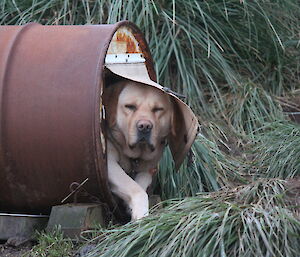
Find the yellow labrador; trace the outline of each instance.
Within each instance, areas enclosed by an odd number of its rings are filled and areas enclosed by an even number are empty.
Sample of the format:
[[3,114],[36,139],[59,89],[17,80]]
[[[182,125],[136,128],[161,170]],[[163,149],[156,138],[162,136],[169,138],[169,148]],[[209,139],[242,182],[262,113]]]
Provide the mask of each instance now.
[[[173,105],[169,95],[153,87],[128,80],[124,80],[108,87],[103,97],[107,115],[108,125],[107,133],[108,141],[107,146],[108,178],[112,191],[127,203],[131,211],[131,216],[132,220],[140,219],[148,214],[148,196],[146,191],[152,180],[153,170],[155,170],[160,159],[168,137],[172,131]],[[136,173],[134,178],[128,175]]]

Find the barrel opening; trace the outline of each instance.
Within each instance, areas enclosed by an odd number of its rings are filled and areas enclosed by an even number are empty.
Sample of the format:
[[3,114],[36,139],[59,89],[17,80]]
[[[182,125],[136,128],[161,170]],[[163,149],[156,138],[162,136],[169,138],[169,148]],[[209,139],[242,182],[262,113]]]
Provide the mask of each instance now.
[[[145,67],[144,71],[148,74],[148,70],[153,71],[151,55],[146,43],[142,37],[141,32],[130,24],[119,27],[112,36],[105,58],[104,68],[103,89],[101,97],[105,94],[105,90],[116,83],[128,79],[121,75],[127,71],[131,73],[131,67],[134,65],[142,65]],[[113,195],[111,196],[111,206],[113,206],[115,216],[119,222],[126,222],[130,221],[130,215],[128,212],[128,208],[121,199]],[[105,102],[103,105],[102,110],[103,109],[104,117],[107,118]],[[152,73],[153,78],[156,77]],[[103,103],[103,99],[99,102]]]

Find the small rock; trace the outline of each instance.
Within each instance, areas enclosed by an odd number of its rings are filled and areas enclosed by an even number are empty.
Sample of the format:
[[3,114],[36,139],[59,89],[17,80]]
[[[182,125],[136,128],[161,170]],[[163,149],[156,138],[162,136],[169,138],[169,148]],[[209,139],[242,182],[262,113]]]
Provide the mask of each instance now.
[[16,247],[18,247],[28,242],[29,240],[30,242],[30,238],[25,237],[21,237],[15,236],[17,237],[12,237],[7,240],[6,245]]

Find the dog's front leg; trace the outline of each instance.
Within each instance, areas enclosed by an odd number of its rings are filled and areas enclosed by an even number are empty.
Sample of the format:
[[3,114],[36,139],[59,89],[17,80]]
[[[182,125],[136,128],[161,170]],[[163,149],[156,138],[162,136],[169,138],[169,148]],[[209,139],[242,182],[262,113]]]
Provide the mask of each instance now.
[[130,208],[132,212],[131,216],[132,220],[136,220],[148,215],[149,207],[148,195],[143,188],[139,185],[131,178],[130,178],[120,166],[117,161],[117,156],[115,150],[108,144],[109,153],[107,158],[108,164],[108,178],[111,188],[112,192],[114,193],[126,202]]
[[143,171],[145,172],[141,172],[137,173],[137,174],[134,180],[142,187],[145,192],[151,183],[152,181],[152,173],[149,171]]
[[140,185],[137,184],[134,180],[129,177],[119,165],[119,164],[112,160],[108,160],[108,177],[112,192],[114,193],[126,202],[129,206],[132,212],[131,216],[132,220],[136,220],[148,215],[149,206],[148,197],[147,193],[143,189]]

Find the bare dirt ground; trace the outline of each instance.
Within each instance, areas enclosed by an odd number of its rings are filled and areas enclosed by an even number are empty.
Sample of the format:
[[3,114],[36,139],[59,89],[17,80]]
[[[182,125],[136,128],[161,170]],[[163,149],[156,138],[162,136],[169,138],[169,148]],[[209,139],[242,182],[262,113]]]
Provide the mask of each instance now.
[[3,243],[5,242],[0,242],[0,256],[3,257],[21,257],[31,249],[33,245],[31,242],[28,242],[22,245],[17,247],[11,246],[7,244]]

